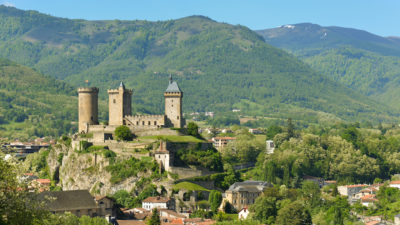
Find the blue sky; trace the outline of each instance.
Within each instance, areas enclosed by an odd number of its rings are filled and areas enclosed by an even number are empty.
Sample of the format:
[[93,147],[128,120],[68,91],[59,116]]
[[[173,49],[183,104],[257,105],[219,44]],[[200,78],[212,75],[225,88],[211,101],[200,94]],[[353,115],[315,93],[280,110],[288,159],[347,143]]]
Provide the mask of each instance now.
[[233,24],[240,24],[253,29],[260,29],[276,27],[281,25],[308,22],[329,26],[333,25],[360,29],[384,36],[400,36],[400,0],[139,0],[115,0],[111,1],[99,0],[0,0],[0,4],[11,5],[21,9],[29,9],[60,17],[94,20],[110,19],[131,20],[148,20],[152,21],[174,19],[192,15],[202,15],[207,16],[217,21]]

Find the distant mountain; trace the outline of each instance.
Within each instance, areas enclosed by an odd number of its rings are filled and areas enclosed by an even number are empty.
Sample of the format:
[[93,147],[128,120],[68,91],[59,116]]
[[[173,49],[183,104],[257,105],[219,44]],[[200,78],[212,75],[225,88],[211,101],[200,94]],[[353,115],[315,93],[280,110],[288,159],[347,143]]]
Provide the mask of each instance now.
[[400,97],[400,38],[396,37],[382,37],[360,30],[337,27],[323,27],[315,24],[303,23],[302,24],[286,25],[276,28],[256,31],[263,36],[266,42],[280,48],[286,49],[298,56],[310,65],[312,68],[345,85],[377,100],[400,109],[400,102],[396,100]]
[[70,121],[76,118],[77,115],[76,110],[77,100],[74,88],[64,82],[55,80],[54,78],[47,77],[25,66],[23,66],[5,59],[0,59],[0,137],[26,138],[36,136],[57,136],[61,134],[71,132],[74,128]]
[[193,16],[180,19],[161,22],[135,21],[92,21],[63,19],[46,15],[33,11],[25,11],[14,8],[0,6],[0,55],[37,69],[43,73],[67,81],[76,87],[84,85],[84,81],[101,88],[101,97],[106,100],[106,89],[117,86],[122,79],[128,88],[133,88],[134,111],[144,113],[163,113],[163,93],[167,85],[169,74],[173,74],[184,92],[184,112],[207,111],[225,112],[238,107],[244,114],[283,118],[291,117],[316,122],[326,120],[393,120],[395,115],[390,107],[372,100],[345,87],[312,70],[309,66],[287,53],[265,43],[262,37],[245,27],[219,23],[202,16]]

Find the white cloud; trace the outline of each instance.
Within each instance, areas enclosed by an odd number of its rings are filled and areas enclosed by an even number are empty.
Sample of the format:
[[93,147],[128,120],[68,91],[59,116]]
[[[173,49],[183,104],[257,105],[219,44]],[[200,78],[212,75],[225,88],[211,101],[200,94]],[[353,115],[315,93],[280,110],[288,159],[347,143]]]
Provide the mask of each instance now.
[[1,3],[3,5],[9,7],[15,7],[15,4],[12,3],[7,1],[5,1]]

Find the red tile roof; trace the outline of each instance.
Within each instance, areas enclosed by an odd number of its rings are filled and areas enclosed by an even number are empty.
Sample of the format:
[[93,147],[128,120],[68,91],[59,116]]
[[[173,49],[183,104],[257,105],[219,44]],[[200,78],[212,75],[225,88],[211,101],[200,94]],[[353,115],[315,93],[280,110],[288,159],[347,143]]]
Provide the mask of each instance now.
[[36,179],[35,181],[39,182],[41,184],[50,184],[51,183],[50,179]]
[[143,200],[142,202],[160,203],[166,203],[171,200],[169,199],[171,198],[166,197],[162,197],[158,196],[156,197],[149,197]]
[[400,180],[396,180],[398,181],[391,181],[390,184],[400,184]]

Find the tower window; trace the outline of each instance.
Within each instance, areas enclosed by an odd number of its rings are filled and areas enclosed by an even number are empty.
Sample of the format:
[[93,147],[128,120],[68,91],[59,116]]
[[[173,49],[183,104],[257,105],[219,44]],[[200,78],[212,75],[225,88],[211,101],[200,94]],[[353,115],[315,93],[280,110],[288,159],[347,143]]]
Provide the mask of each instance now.
[[173,105],[170,106],[173,107]]
[[139,121],[136,121],[136,125],[139,125]]
[[148,125],[151,125],[151,121],[148,121]]
[[179,119],[179,116],[177,116],[177,119]]
[[91,121],[93,121],[93,116],[91,116]]
[[116,103],[116,99],[113,99],[113,103]]
[[157,121],[154,121],[154,125],[157,125]]
[[145,121],[142,121],[142,125],[145,125]]

